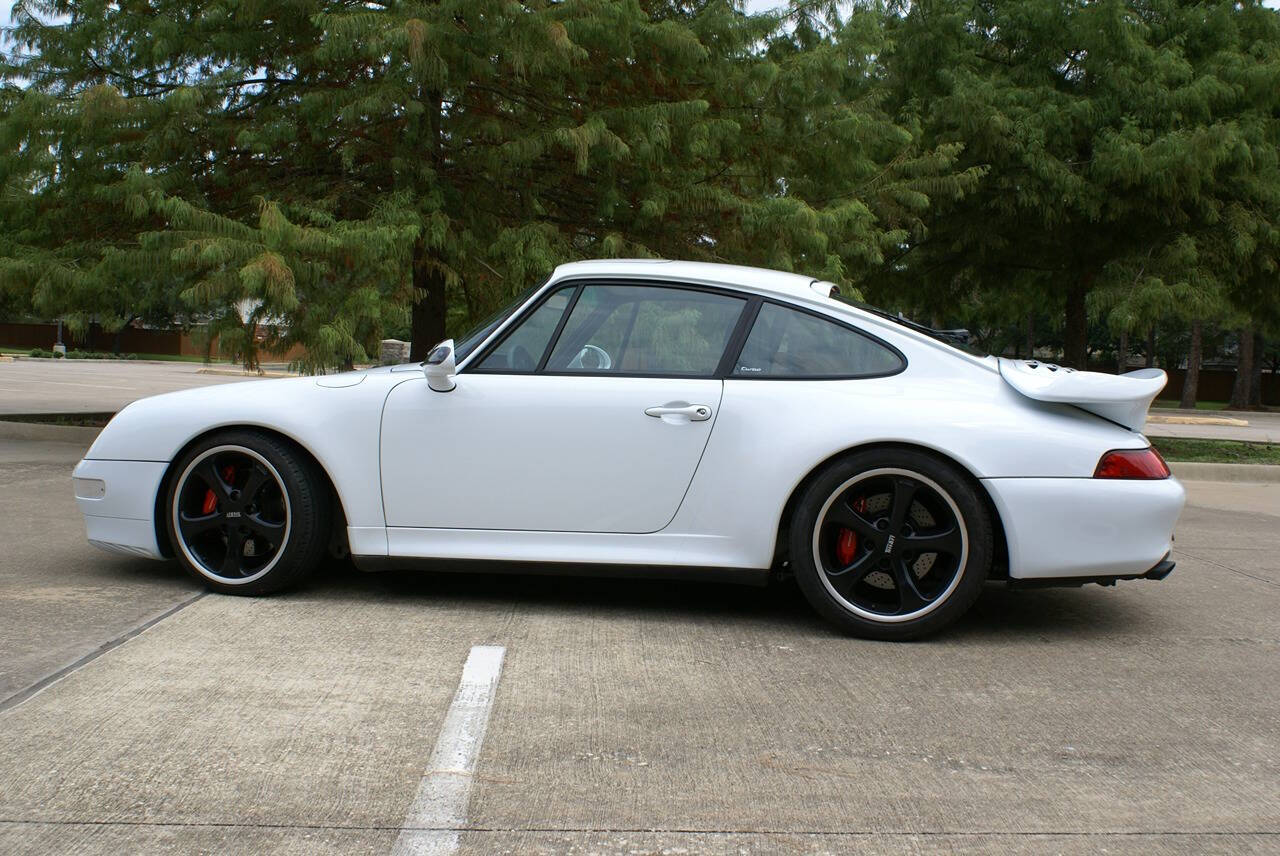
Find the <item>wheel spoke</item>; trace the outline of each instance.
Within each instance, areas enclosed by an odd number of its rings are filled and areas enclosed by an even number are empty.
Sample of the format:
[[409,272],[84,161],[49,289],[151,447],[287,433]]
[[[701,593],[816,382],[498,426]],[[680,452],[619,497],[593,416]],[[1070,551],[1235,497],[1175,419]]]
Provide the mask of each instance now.
[[179,528],[184,538],[191,538],[217,528],[224,523],[223,514],[216,512],[206,515],[189,515],[184,512],[179,512]]
[[204,461],[192,472],[211,488],[220,502],[229,499],[231,488],[222,478],[218,471],[211,456]]
[[880,556],[878,552],[868,551],[848,565],[835,570],[824,569],[829,577],[853,576],[860,579],[872,570]]
[[887,531],[895,535],[901,534],[918,487],[917,482],[907,478],[894,478],[889,525]]
[[852,530],[865,537],[880,534],[874,524],[861,514],[855,511],[845,502],[841,500],[833,504],[826,516],[826,523],[837,525]]
[[879,554],[872,551],[865,554],[846,567],[836,571],[825,571],[831,584],[841,596],[849,597],[856,587],[871,573],[878,568]]
[[273,547],[279,545],[284,528],[284,522],[278,523],[265,520],[257,513],[244,517],[244,523],[254,534],[271,543]]
[[257,494],[270,479],[269,473],[259,464],[255,463],[250,467],[250,472],[241,493],[243,500],[247,503],[254,502]]
[[943,531],[935,533],[916,534],[903,539],[903,549],[911,551],[917,554],[926,553],[942,553],[958,557],[962,550],[962,541],[959,529],[953,526]]
[[914,612],[929,604],[934,599],[925,596],[918,588],[915,576],[909,564],[901,558],[894,558],[891,563],[894,579],[899,601],[899,613],[904,614]]
[[231,528],[227,534],[227,551],[220,570],[220,574],[225,577],[243,576],[243,547],[246,536],[236,528]]

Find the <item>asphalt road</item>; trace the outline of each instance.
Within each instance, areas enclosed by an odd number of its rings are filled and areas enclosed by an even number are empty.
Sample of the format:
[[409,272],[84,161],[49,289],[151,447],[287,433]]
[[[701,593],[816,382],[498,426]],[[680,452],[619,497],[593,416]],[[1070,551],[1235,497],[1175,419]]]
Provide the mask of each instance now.
[[[1192,501],[1177,532],[1177,570],[1166,582],[1014,593],[993,586],[954,630],[922,644],[877,643],[841,638],[813,617],[794,590],[672,583],[436,574],[367,575],[333,566],[298,593],[256,600],[201,594],[174,566],[108,556],[86,546],[67,480],[77,446],[5,441],[0,453],[0,853],[390,853],[405,826],[428,826],[425,852],[524,853],[1276,853],[1280,837],[1280,485],[1190,483]],[[454,697],[469,651],[479,644],[505,648],[500,678],[481,687],[492,707],[472,776],[439,771],[426,782],[472,785],[457,817],[432,820],[435,803],[415,799],[448,740],[469,734]]]

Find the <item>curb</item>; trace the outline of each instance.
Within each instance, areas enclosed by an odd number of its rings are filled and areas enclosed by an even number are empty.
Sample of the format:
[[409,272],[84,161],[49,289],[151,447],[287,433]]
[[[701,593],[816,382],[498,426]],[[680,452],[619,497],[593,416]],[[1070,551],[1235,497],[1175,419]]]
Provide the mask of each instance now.
[[1224,417],[1213,417],[1149,414],[1147,421],[1150,424],[1204,425],[1215,425],[1237,427],[1246,427],[1250,425],[1249,421],[1244,419]]
[[1274,483],[1280,482],[1280,466],[1263,464],[1241,464],[1170,461],[1169,466],[1174,475],[1181,480],[1200,481]]
[[296,373],[277,371],[248,372],[243,370],[218,369],[205,368],[197,370],[197,374],[237,377],[251,379],[264,379],[297,377],[302,376]]
[[94,441],[102,429],[95,427],[87,427],[56,425],[41,423],[17,422],[4,421],[0,416],[0,439],[15,440],[32,440],[50,442],[60,442],[87,445]]

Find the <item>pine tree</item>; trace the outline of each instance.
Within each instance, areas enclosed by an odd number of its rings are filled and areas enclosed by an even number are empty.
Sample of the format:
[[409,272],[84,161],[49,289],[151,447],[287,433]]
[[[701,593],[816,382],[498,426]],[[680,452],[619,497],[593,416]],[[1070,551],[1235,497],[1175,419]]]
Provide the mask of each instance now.
[[960,164],[988,168],[980,190],[930,212],[926,237],[911,243],[897,260],[905,288],[919,299],[947,300],[960,311],[974,302],[1003,304],[1008,324],[1023,316],[1027,303],[1060,307],[1067,362],[1083,367],[1087,360],[1088,311],[1106,315],[1115,332],[1136,332],[1174,309],[1186,319],[1208,317],[1228,302],[1236,307],[1277,304],[1255,284],[1275,267],[1277,226],[1276,111],[1280,105],[1280,15],[1254,1],[1187,4],[1172,0],[1077,2],[1042,0],[1008,4],[956,0],[922,0],[901,6],[889,25],[896,50],[887,61],[899,110],[921,116],[925,145],[966,144]]
[[[875,10],[835,15],[835,4],[805,3],[782,15],[750,16],[728,0],[700,2],[447,0],[372,4],[326,0],[116,3],[59,1],[17,15],[16,41],[3,77],[28,82],[4,117],[0,164],[29,188],[14,218],[31,220],[0,259],[5,280],[50,282],[45,311],[89,305],[70,280],[81,276],[85,292],[124,294],[142,278],[165,282],[252,362],[256,342],[306,345],[313,368],[363,359],[387,325],[410,319],[415,355],[516,293],[560,261],[596,256],[661,256],[758,263],[853,283],[875,268],[918,227],[932,197],[956,198],[975,182],[978,171],[953,168],[960,145],[921,148],[916,130],[883,111],[875,56],[885,47]],[[50,13],[66,17],[57,28],[40,23]]]

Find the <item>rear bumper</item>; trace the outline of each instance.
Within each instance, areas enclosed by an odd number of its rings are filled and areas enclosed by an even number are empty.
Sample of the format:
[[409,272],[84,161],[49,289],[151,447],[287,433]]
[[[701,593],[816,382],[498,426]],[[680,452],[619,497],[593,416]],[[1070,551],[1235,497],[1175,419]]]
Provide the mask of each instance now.
[[1114,586],[1118,581],[1133,580],[1161,580],[1168,576],[1175,568],[1175,562],[1166,557],[1145,573],[1133,575],[1089,576],[1049,578],[1013,579],[1008,580],[1008,587],[1016,589],[1041,588],[1071,586],[1081,586],[1092,583],[1105,586]]
[[1185,491],[1176,479],[1146,480],[1011,478],[982,480],[1000,513],[1008,542],[1010,580],[1131,579],[1145,576],[1158,579],[1169,571],[1156,575],[1172,547],[1173,529],[1185,502]]
[[156,536],[154,517],[158,491],[168,465],[162,462],[121,461],[85,459],[78,464],[73,474],[77,505],[84,516],[89,542],[95,546],[113,553],[158,559],[164,558]]

